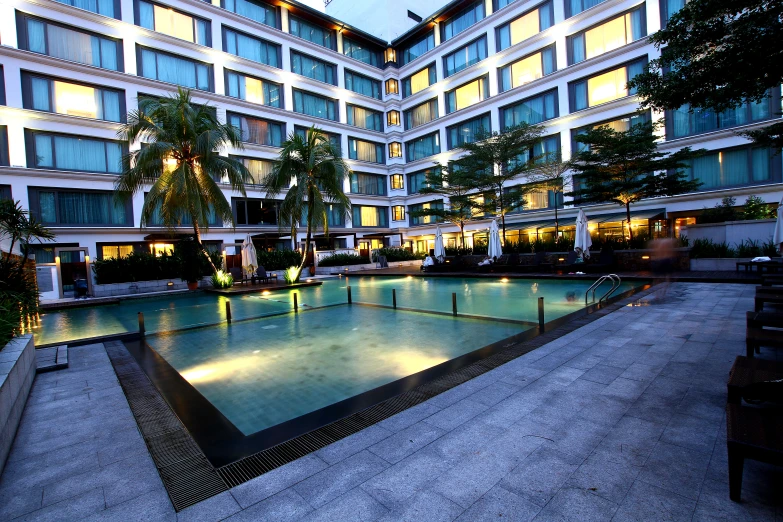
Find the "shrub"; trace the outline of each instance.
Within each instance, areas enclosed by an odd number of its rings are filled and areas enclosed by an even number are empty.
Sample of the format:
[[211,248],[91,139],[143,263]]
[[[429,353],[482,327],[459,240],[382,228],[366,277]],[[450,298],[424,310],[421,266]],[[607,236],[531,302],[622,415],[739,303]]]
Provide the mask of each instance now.
[[328,256],[321,259],[318,264],[321,267],[326,267],[341,266],[363,264],[369,264],[369,258],[351,254],[333,254],[335,255]]
[[388,262],[395,262],[419,259],[423,259],[425,253],[419,253],[415,254],[403,248],[383,248],[377,250],[377,255],[381,256],[385,256]]
[[224,270],[219,270],[211,276],[211,282],[214,288],[221,289],[230,288],[234,283],[232,275],[223,271]]
[[[108,284],[180,278],[183,274],[183,258],[176,245],[174,254],[164,254],[157,256],[149,252],[141,251],[135,251],[122,258],[102,259],[96,259],[92,264],[97,284]],[[198,270],[202,276],[212,274],[212,268],[203,254],[198,254]],[[217,252],[211,252],[210,256],[216,267],[222,266],[221,254]],[[189,270],[196,270],[189,263]]]
[[697,222],[701,224],[712,223],[719,223],[729,221],[734,221],[740,219],[740,213],[735,206],[736,200],[732,197],[724,197],[721,202],[721,203],[712,208],[704,208],[703,212],[698,218]]
[[747,220],[757,220],[774,218],[775,214],[772,206],[766,203],[760,198],[758,196],[752,195],[747,198],[744,207],[743,214],[743,218]]
[[690,254],[691,254],[691,258],[725,258],[736,257],[736,253],[726,242],[716,243],[709,239],[697,239],[693,241]]
[[750,239],[741,242],[737,247],[736,250],[737,257],[757,257],[762,255],[762,249],[758,240],[751,240]]
[[268,271],[284,270],[289,267],[294,266],[300,266],[302,257],[300,251],[288,250],[279,250],[267,251],[257,250],[257,256],[258,264],[263,267]]
[[38,306],[38,291],[35,276],[34,265],[30,262],[23,264],[21,257],[13,256],[6,254],[0,254],[0,350],[15,335],[24,333],[29,330],[39,311]]
[[284,272],[284,279],[286,283],[291,284],[295,283],[299,280],[301,273],[301,269],[297,266],[292,266],[287,268]]

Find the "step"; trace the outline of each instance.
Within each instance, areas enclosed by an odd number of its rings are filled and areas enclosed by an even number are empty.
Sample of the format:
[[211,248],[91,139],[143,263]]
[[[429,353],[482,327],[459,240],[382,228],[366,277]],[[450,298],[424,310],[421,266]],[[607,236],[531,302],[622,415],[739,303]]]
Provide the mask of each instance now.
[[60,346],[38,349],[36,351],[36,373],[40,373],[64,369],[68,367],[68,350],[67,345],[62,345]]

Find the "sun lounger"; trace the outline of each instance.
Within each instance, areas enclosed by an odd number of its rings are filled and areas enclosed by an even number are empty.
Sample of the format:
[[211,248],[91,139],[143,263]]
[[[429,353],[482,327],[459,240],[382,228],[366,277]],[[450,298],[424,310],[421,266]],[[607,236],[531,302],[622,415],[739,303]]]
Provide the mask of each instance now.
[[255,276],[258,281],[266,283],[269,282],[269,277],[264,266],[259,266],[256,270],[256,272]]

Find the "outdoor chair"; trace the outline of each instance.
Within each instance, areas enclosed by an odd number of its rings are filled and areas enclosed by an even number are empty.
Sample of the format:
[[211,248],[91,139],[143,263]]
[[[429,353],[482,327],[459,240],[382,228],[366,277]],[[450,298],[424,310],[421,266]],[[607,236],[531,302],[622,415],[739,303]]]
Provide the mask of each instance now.
[[783,362],[741,356],[737,356],[729,374],[729,378],[727,383],[728,397],[727,402],[735,404],[741,404],[743,398],[750,401],[762,399],[765,392],[769,395],[772,400],[779,403],[781,398],[779,391],[777,397],[774,396],[775,390],[770,394],[766,384],[770,381],[780,380],[783,376]]
[[554,266],[550,263],[544,263],[547,253],[544,251],[537,251],[534,256],[534,263],[531,265],[519,265],[515,271],[522,272],[533,272],[552,271]]
[[783,305],[783,288],[779,287],[774,287],[756,286],[756,293],[754,298],[755,312],[761,312],[766,304],[777,305]]
[[232,277],[235,284],[244,284],[245,281],[244,272],[241,268],[237,267],[233,267],[229,269],[229,272]]
[[256,269],[256,279],[260,282],[268,283],[269,282],[269,278],[265,268],[266,267],[260,266]]
[[760,352],[760,346],[779,348],[783,348],[783,330],[769,328],[783,328],[783,318],[780,314],[768,312],[754,312],[748,311],[746,314],[746,354],[749,358]]

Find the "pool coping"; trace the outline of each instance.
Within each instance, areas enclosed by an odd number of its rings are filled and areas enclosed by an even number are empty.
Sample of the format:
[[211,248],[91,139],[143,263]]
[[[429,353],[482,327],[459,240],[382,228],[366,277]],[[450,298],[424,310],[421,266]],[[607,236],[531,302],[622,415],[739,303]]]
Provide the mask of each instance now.
[[[320,449],[429,399],[539,347],[624,306],[631,297],[648,295],[656,286],[654,282],[628,290],[614,297],[607,303],[596,303],[546,323],[543,332],[534,327],[516,336],[494,343],[497,347],[481,354],[487,347],[475,350],[443,365],[470,355],[484,355],[475,360],[357,412],[325,424],[318,428],[231,463],[216,468],[202,454],[201,467],[206,462],[223,480],[227,489],[238,485]],[[192,479],[186,474],[161,473],[161,478],[170,494]],[[166,402],[168,412],[159,412],[158,417],[167,415],[180,421],[170,403]],[[115,363],[114,356],[109,354],[121,384],[126,389],[123,376]],[[137,416],[134,410],[134,416],[142,431],[149,418]],[[175,509],[180,510],[196,502],[174,502]],[[134,361],[138,361],[130,352],[124,343],[112,343],[122,347],[121,351],[131,356]],[[162,398],[161,390],[150,384],[155,394]],[[188,427],[189,442],[195,444],[190,432]],[[148,441],[154,461],[155,455]],[[432,369],[414,375],[419,375]]]

